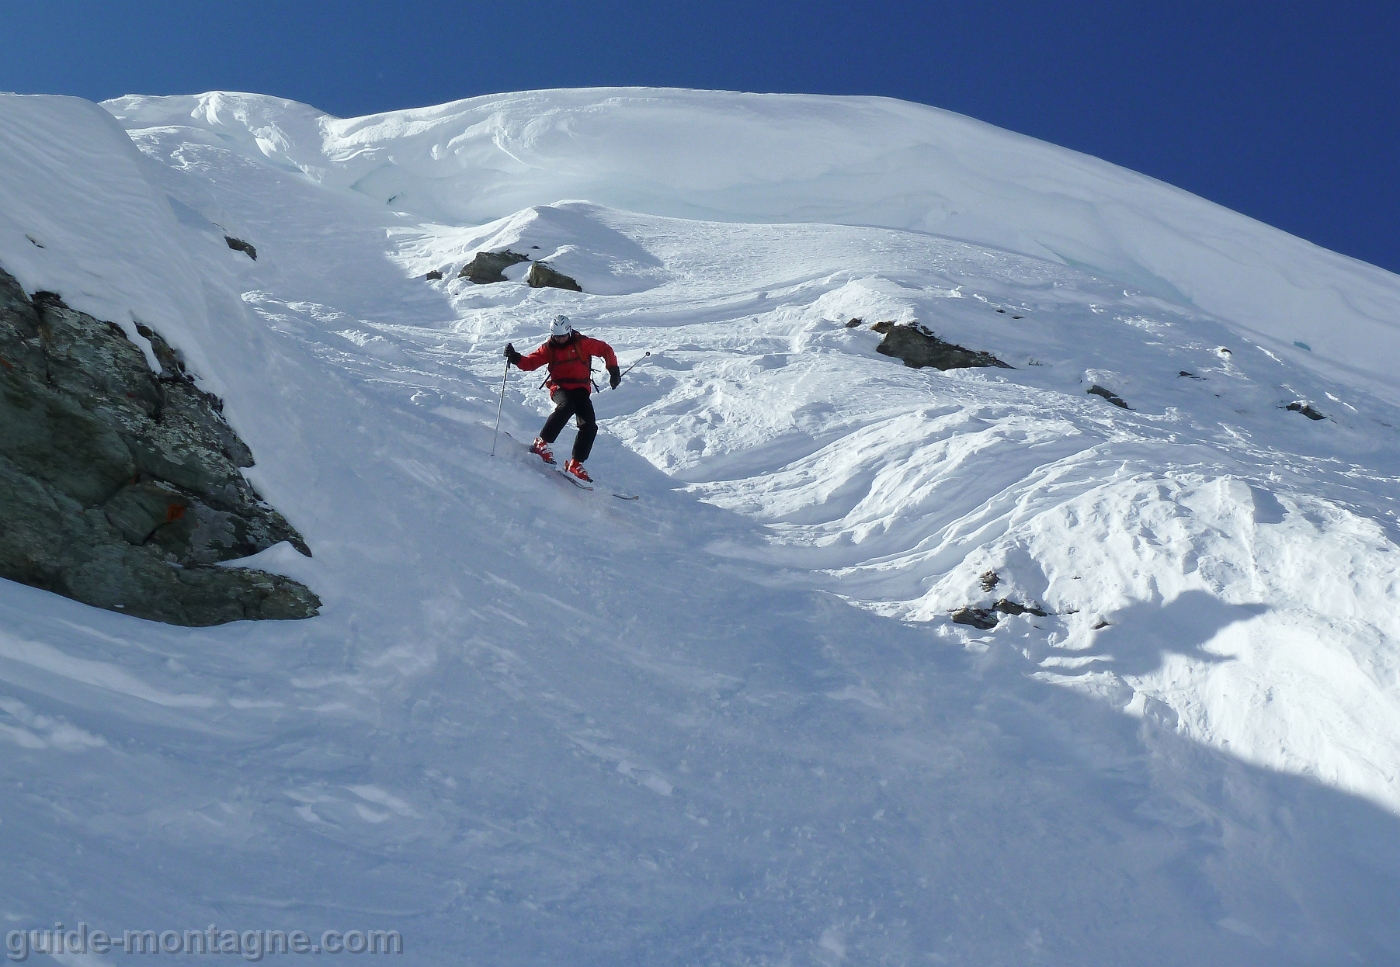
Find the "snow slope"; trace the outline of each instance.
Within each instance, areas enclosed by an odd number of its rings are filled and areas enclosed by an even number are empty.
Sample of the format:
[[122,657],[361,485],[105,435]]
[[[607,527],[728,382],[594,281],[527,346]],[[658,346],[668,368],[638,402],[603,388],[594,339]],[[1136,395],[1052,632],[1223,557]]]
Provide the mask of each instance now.
[[[626,91],[508,95],[347,122],[274,98],[225,94],[109,102],[129,139],[95,107],[67,99],[0,96],[0,263],[25,283],[167,329],[259,460],[249,476],[309,540],[313,560],[274,548],[258,560],[312,585],[325,613],[307,622],[175,630],[0,584],[1,917],[16,929],[82,921],[107,929],[400,929],[408,962],[507,964],[1383,964],[1400,957],[1400,740],[1396,388],[1383,362],[1400,281],[1124,171],[931,109],[885,101]],[[547,407],[534,379],[510,374],[498,457],[490,458],[504,341],[530,346],[559,311],[642,365],[597,402],[605,426],[590,466],[606,486],[588,495],[537,469],[522,451]],[[917,321],[1017,368],[933,373],[875,354],[874,320]],[[510,245],[576,274],[585,294],[454,280],[474,251]],[[1231,304],[1226,295],[1282,279],[1339,310],[1320,338],[1291,299]],[[1005,598],[1043,607],[982,632],[949,620],[951,610]],[[225,232],[256,244],[256,262],[224,245]],[[1131,411],[1084,392],[1095,383],[1122,395]],[[1327,420],[1283,409],[1308,400]]]
[[1368,381],[1368,390],[1396,401],[1390,361],[1400,354],[1400,300],[1391,273],[1307,243],[1170,186],[1092,158],[931,107],[881,98],[742,94],[660,89],[587,89],[490,95],[428,108],[341,120],[289,101],[225,93],[159,98],[125,97],[108,105],[130,128],[196,124],[211,137],[269,163],[438,222],[480,223],[532,206],[573,198],[650,214],[729,221],[840,223],[934,232],[1080,267],[1098,276],[1226,318],[1286,354],[1300,340],[1343,375]]

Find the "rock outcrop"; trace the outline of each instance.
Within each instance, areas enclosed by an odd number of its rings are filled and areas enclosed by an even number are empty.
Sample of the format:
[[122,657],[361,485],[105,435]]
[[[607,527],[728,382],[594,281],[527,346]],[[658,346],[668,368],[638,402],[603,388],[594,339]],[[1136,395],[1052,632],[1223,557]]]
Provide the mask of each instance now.
[[508,250],[501,252],[480,252],[459,271],[458,278],[465,278],[476,284],[487,284],[507,281],[502,270],[521,262],[530,261],[528,256]]
[[977,367],[1013,368],[989,353],[971,350],[942,340],[919,324],[898,324],[891,322],[879,322],[871,326],[872,330],[883,334],[884,338],[876,349],[879,353],[901,359],[906,366],[913,368],[933,367],[942,370]]
[[51,292],[27,297],[17,281],[0,269],[0,577],[59,593],[91,605],[174,624],[204,626],[242,619],[310,617],[321,603],[311,590],[291,579],[261,571],[217,566],[287,540],[309,557],[310,551],[294,528],[259,496],[239,470],[254,464],[252,454],[221,415],[222,401],[196,387],[174,350],[158,333],[139,325],[161,365],[161,374],[152,372],[143,353],[119,327],[70,308]]
[[256,261],[257,257],[256,248],[251,244],[241,239],[231,236],[226,235],[225,240],[229,248],[236,251],[240,251],[248,255],[252,260]]
[[1048,616],[1048,612],[1035,605],[1023,605],[1002,597],[990,608],[964,606],[952,612],[949,616],[954,623],[967,625],[983,630],[993,629],[999,622],[1001,615],[1013,616],[1027,614],[1043,617]]
[[1121,397],[1104,387],[1094,383],[1086,392],[1088,394],[1100,396],[1115,406],[1125,409],[1132,409],[1128,405]]
[[[476,284],[488,284],[508,281],[503,273],[506,268],[519,263],[530,261],[529,256],[507,250],[500,252],[480,252],[460,270],[458,278],[465,278]],[[531,265],[525,280],[531,288],[552,287],[582,292],[582,288],[576,280],[555,270],[544,262],[536,262]]]
[[574,279],[555,270],[542,261],[532,264],[526,278],[527,284],[533,288],[554,287],[579,292],[583,291],[579,283]]

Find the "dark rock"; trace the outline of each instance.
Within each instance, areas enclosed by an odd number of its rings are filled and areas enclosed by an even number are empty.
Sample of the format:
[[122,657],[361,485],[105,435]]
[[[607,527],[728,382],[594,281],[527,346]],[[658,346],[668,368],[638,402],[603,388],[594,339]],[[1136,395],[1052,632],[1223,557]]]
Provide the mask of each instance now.
[[999,582],[999,576],[995,570],[989,570],[980,575],[981,589],[985,592],[989,592],[995,588]]
[[167,343],[160,335],[148,327],[138,322],[134,325],[139,335],[146,339],[150,344],[153,352],[162,368],[161,376],[171,380],[190,381],[185,369],[184,359],[181,354]]
[[1290,411],[1298,412],[1310,419],[1315,421],[1319,421],[1325,419],[1325,415],[1315,409],[1305,401],[1295,401],[1288,404],[1285,408]]
[[1183,377],[1195,380],[1204,380],[1205,378],[1184,370],[1178,372],[1178,379]]
[[983,630],[993,629],[999,620],[995,612],[989,609],[975,608],[965,606],[951,613],[951,620],[955,623],[967,625]]
[[1047,612],[1037,606],[1026,606],[1002,597],[993,606],[994,610],[1003,614],[1015,616],[1015,615],[1028,614],[1043,617],[1047,616]]
[[160,528],[185,521],[192,505],[178,489],[162,481],[146,480],[126,486],[103,505],[103,510],[108,522],[114,526],[129,544],[143,545]]
[[1116,406],[1126,409],[1131,409],[1122,398],[1113,393],[1109,390],[1097,384],[1093,384],[1086,393],[1099,396]]
[[256,250],[252,244],[237,238],[225,235],[225,239],[227,244],[230,249],[243,252],[249,256],[252,260],[256,261],[257,257]]
[[871,330],[877,333],[884,334],[888,333],[896,324],[894,321],[890,320],[876,322],[870,326]]
[[884,333],[884,338],[875,351],[885,355],[899,358],[910,368],[920,368],[930,366],[943,370],[958,368],[982,367],[1013,368],[988,353],[970,350],[944,341],[918,324],[902,325],[881,322],[872,326],[872,330]]
[[0,270],[0,370],[13,370],[17,367],[33,373],[44,373],[46,369],[40,340],[38,315],[24,291],[12,277]]
[[[1027,614],[1043,617],[1049,615],[1046,611],[1036,605],[1023,605],[1002,597],[990,608],[981,608],[965,606],[951,613],[951,620],[955,623],[968,625],[984,630],[993,628],[998,624],[1000,615],[1013,616]],[[981,578],[983,589],[988,591],[997,584],[997,576],[994,571],[987,571]]]
[[295,581],[260,571],[214,566],[258,552],[285,539],[307,555],[310,551],[292,526],[262,499],[239,470],[253,464],[252,454],[222,417],[220,400],[196,387],[177,351],[149,327],[137,326],[162,366],[159,375],[151,371],[141,350],[117,327],[72,309],[50,292],[28,299],[13,278],[0,269],[0,566],[0,576],[124,613],[183,625],[207,625],[242,619],[307,617],[318,613],[317,595]]
[[530,268],[526,281],[533,288],[552,287],[581,292],[583,288],[573,279],[556,271],[544,263],[536,261]]
[[443,274],[441,270],[434,269],[429,271],[424,278],[428,281],[435,281],[443,279]]
[[0,370],[0,451],[11,463],[15,470],[77,500],[82,506],[96,506],[106,501],[136,474],[136,464],[118,430],[71,398],[53,390],[18,370]]
[[131,425],[154,416],[159,408],[160,394],[157,382],[152,377],[144,354],[115,324],[99,321],[69,308],[54,293],[36,292],[32,303],[40,319],[39,329],[46,366],[48,386],[90,411],[102,409],[117,417],[123,425]]
[[851,319],[845,323],[845,328],[855,328],[860,326],[863,322],[862,318],[857,317]]
[[458,278],[465,278],[476,284],[498,283],[507,281],[503,273],[504,269],[521,262],[530,261],[528,256],[507,250],[499,253],[479,252],[459,273]]

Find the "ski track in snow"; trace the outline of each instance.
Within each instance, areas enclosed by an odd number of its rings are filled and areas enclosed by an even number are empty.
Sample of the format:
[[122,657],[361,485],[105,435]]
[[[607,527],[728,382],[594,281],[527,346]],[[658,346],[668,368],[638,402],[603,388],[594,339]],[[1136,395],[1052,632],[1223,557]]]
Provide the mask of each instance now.
[[[641,186],[581,168],[594,141],[559,149],[536,95],[503,96],[479,127],[422,154],[454,107],[342,122],[270,97],[214,96],[112,102],[142,157],[102,110],[72,99],[0,97],[0,266],[105,318],[150,320],[184,352],[259,460],[248,476],[309,540],[313,560],[276,547],[251,560],[316,588],[326,607],[314,620],[181,630],[95,610],[28,588],[0,583],[0,840],[7,857],[0,916],[22,928],[63,922],[122,928],[400,929],[408,962],[497,964],[1386,963],[1400,955],[1400,709],[1397,705],[1400,413],[1338,363],[1287,348],[1293,331],[1206,310],[1161,286],[1133,286],[1039,242],[1019,246],[1002,221],[967,211],[934,227],[816,178],[846,209],[803,213],[798,182],[679,191],[666,178],[704,185],[703,166]],[[558,311],[638,365],[616,392],[601,392],[591,494],[538,472],[524,448],[548,410],[537,374],[510,373],[496,459],[490,458],[504,342],[531,346]],[[875,352],[874,321],[922,322],[950,341],[995,353],[1015,370],[914,371]],[[433,171],[460,187],[485,129],[537,195],[452,211]],[[575,274],[589,294],[454,279],[474,251],[512,247]],[[948,616],[1004,598],[1042,608],[980,632]],[[1232,215],[1241,251],[1282,251],[1271,230]],[[1198,293],[1222,291],[1236,265],[1209,272],[1181,242]],[[1173,232],[1138,226],[1141,248],[1172,254]],[[797,144],[814,99],[795,99],[788,121]],[[864,204],[881,226],[828,224]],[[1329,417],[1316,423],[1283,407],[1309,400]],[[1097,382],[1129,402],[1125,411],[1085,391]],[[225,233],[254,242],[258,260],[226,248]],[[1053,198],[1024,219],[1054,225]],[[1400,282],[1365,278],[1391,300]]]

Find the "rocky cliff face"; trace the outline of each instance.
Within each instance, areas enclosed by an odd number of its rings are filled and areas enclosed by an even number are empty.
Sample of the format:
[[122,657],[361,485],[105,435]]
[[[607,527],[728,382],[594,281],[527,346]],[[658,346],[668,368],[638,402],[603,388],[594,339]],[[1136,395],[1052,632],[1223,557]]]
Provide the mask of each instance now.
[[69,308],[52,292],[27,296],[15,279],[0,269],[0,577],[59,593],[91,605],[180,625],[212,625],[240,619],[309,617],[317,613],[320,599],[300,582],[266,572],[216,566],[288,540],[307,556],[311,553],[295,529],[259,496],[239,470],[253,465],[253,455],[221,416],[221,401],[195,387],[175,351],[156,332],[138,326],[162,365],[161,374],[152,373],[142,352],[117,326]]

